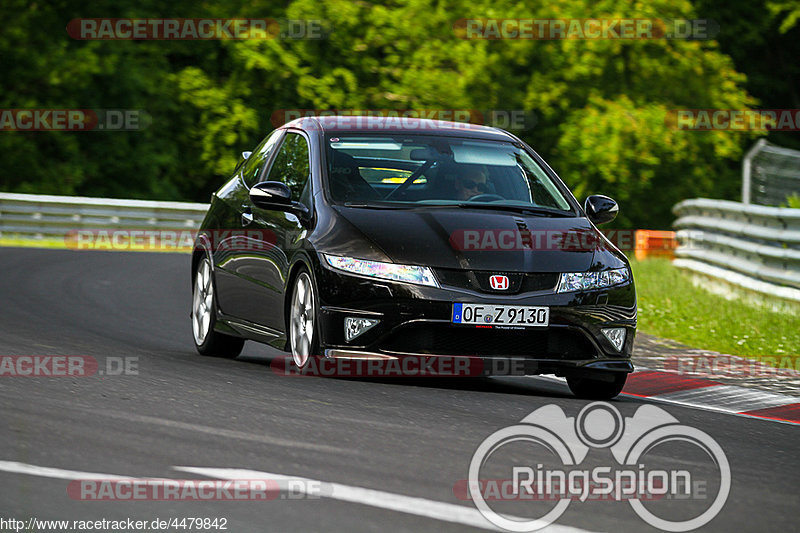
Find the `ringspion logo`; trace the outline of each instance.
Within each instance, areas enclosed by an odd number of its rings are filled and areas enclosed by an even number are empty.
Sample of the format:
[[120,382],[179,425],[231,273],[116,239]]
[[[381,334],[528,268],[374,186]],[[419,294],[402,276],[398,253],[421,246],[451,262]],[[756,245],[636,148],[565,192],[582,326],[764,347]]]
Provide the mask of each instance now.
[[[731,469],[725,453],[716,441],[705,432],[681,423],[664,409],[651,405],[640,406],[631,417],[625,417],[609,402],[594,402],[584,407],[575,417],[569,416],[558,405],[548,405],[535,410],[516,424],[497,430],[481,442],[470,460],[466,486],[469,497],[483,516],[499,529],[518,532],[538,530],[554,523],[564,514],[569,506],[597,500],[627,502],[638,516],[651,526],[673,532],[689,531],[703,526],[715,518],[726,503],[731,487]],[[610,462],[587,464],[590,453],[606,457]],[[454,485],[455,496],[464,496],[464,479]],[[508,503],[525,512],[525,517],[510,515]],[[682,502],[682,509],[677,505],[658,507],[661,501]],[[688,457],[677,461],[671,457]]]

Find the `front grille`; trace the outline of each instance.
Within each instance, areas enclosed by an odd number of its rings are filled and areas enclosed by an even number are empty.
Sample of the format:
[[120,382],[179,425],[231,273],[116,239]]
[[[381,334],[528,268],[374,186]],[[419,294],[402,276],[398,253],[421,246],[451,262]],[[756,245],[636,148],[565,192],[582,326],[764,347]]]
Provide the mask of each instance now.
[[392,352],[444,355],[495,356],[527,356],[546,359],[586,359],[594,357],[598,354],[593,345],[581,331],[569,328],[550,328],[546,329],[530,328],[519,330],[505,330],[443,324],[411,324],[393,332],[381,344],[381,350]]
[[[516,294],[522,292],[531,292],[554,289],[559,275],[558,273],[529,273],[486,271],[473,271],[454,269],[437,268],[434,273],[443,286],[472,290],[480,292],[498,294]],[[510,287],[506,290],[495,290],[490,287],[489,278],[497,273],[509,277]]]

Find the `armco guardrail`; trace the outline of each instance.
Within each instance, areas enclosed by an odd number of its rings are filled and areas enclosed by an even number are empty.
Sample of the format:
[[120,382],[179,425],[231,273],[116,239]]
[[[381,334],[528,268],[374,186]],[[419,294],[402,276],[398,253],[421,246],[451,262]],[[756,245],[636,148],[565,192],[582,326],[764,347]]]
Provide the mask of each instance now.
[[800,209],[781,208],[750,205],[729,201],[705,199],[691,199],[676,204],[672,210],[679,218],[674,222],[678,244],[674,265],[688,269],[758,292],[800,302]]
[[[720,200],[694,199],[680,202],[672,209],[679,218],[675,223],[678,244],[675,262],[676,266],[693,270],[760,292],[800,302],[800,209],[765,207]],[[196,230],[208,209],[208,204],[118,199],[0,193],[0,237],[45,238],[62,238],[79,230],[107,230],[117,228],[125,230]]]
[[100,198],[0,193],[0,236],[31,238],[63,237],[77,230],[118,228],[135,230],[174,229],[196,230],[208,209],[209,204]]

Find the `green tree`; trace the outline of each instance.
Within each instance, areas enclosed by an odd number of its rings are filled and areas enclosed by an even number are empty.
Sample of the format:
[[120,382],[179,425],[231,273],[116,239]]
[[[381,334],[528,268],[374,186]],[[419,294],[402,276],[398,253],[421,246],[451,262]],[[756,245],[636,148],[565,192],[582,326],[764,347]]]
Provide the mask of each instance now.
[[[761,46],[782,55],[798,29],[792,6],[782,0],[724,3],[720,0],[655,0],[645,3],[628,0],[562,0],[523,2],[512,0],[392,0],[385,2],[338,0],[295,0],[286,6],[269,0],[158,3],[154,0],[121,0],[110,7],[85,0],[53,0],[47,4],[9,0],[0,7],[0,14],[15,20],[0,33],[0,98],[3,108],[141,108],[153,118],[149,129],[124,133],[7,133],[0,134],[0,151],[4,156],[0,187],[5,190],[205,201],[233,168],[241,151],[252,147],[275,126],[276,111],[290,109],[436,109],[522,110],[538,118],[516,132],[542,154],[580,197],[601,191],[620,200],[622,210],[618,225],[657,228],[671,225],[671,205],[683,198],[697,196],[737,197],[741,156],[754,136],[735,132],[678,131],[670,121],[670,110],[711,108],[744,109],[760,104],[746,89],[776,108],[796,97],[797,87],[763,66]],[[74,41],[65,33],[66,22],[77,17],[163,17],[168,16],[286,18],[324,20],[329,31],[326,39],[222,41]],[[554,19],[577,18],[719,18],[720,41],[656,40],[470,40],[461,38],[456,21],[491,17]],[[795,55],[788,55],[774,65],[794,65]],[[777,38],[759,36],[763,28],[774,28]],[[738,42],[730,32],[738,23],[743,31]],[[743,20],[727,20],[730,11]]]
[[327,19],[335,30],[326,41],[255,41],[226,43],[251,86],[266,84],[265,91],[251,100],[262,118],[285,106],[318,109],[341,108],[372,109],[516,109],[534,112],[539,119],[534,128],[519,133],[548,159],[579,196],[605,191],[622,202],[621,225],[667,228],[671,220],[670,206],[684,197],[703,195],[731,196],[737,191],[739,158],[750,137],[742,133],[677,131],[668,121],[669,110],[705,108],[742,109],[757,103],[743,88],[745,80],[714,41],[660,40],[467,40],[459,38],[452,25],[460,18],[509,17],[546,19],[559,18],[695,18],[691,2],[660,0],[646,4],[621,1],[561,1],[522,5],[514,2],[409,0],[377,4],[339,0],[297,0],[288,7],[287,17]]

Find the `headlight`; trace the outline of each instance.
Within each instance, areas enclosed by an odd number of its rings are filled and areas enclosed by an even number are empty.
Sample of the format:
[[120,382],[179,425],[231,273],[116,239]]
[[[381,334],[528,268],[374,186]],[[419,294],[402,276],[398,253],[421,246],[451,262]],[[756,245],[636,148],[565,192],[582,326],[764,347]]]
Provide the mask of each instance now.
[[626,268],[615,269],[596,272],[562,273],[560,276],[556,291],[558,293],[597,289],[613,286],[626,282],[630,280],[630,271]]
[[329,265],[336,269],[355,274],[389,280],[405,282],[436,287],[439,287],[431,270],[427,267],[370,261],[346,257],[322,254]]

